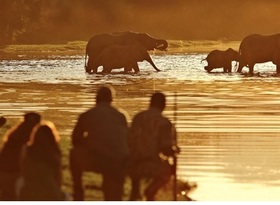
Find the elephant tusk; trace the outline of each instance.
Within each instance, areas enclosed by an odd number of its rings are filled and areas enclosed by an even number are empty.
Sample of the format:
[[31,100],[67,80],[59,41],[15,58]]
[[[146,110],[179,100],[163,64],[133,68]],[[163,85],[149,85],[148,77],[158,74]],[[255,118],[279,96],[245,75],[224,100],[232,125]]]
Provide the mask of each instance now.
[[166,47],[164,45],[164,44],[161,44],[156,47],[158,49]]

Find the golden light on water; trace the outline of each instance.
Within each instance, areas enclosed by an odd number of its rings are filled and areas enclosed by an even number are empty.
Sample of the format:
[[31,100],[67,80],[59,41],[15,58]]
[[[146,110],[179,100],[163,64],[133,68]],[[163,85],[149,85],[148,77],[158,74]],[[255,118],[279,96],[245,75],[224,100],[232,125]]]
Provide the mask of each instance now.
[[[166,81],[141,79],[141,85],[130,79],[134,83],[122,84],[115,83],[114,86],[117,92],[117,98],[114,103],[127,111],[131,117],[138,111],[145,109],[150,95],[155,90],[164,90],[168,97],[168,106],[164,114],[174,120],[174,91],[179,90],[177,98],[177,117],[176,126],[179,132],[178,141],[181,151],[178,161],[178,179],[197,183],[197,187],[189,196],[199,201],[271,201],[279,200],[280,182],[279,178],[280,170],[279,158],[280,154],[279,121],[278,113],[280,113],[278,90],[280,92],[277,79],[273,82],[268,82],[258,79],[253,81],[245,79],[233,83],[227,82],[192,82],[188,83],[170,80]],[[69,137],[78,114],[85,110],[93,105],[94,94],[93,89],[99,85],[87,84],[82,85],[61,83],[55,84],[28,83],[16,84],[2,83],[0,91],[5,98],[1,98],[2,113],[19,117],[26,110],[40,110],[46,119],[51,119],[57,126],[63,140]],[[16,89],[16,93],[9,92],[11,84]]]

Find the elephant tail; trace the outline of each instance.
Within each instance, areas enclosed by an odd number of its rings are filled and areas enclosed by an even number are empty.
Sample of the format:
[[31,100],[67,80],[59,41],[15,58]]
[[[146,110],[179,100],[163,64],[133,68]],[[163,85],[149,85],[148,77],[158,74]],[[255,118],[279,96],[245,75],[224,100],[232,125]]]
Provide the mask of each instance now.
[[207,58],[205,58],[201,60],[201,64],[202,62],[207,60]]
[[87,62],[86,64],[87,58],[87,50],[85,53],[85,68],[87,68]]
[[238,63],[237,60],[234,66],[234,71],[237,72],[238,68]]

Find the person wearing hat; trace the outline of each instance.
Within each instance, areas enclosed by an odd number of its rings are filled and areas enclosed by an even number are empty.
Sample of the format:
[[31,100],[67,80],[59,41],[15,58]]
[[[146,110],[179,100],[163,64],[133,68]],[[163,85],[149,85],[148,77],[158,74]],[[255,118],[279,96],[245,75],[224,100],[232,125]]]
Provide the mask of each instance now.
[[72,140],[73,148],[70,152],[70,166],[73,182],[73,200],[84,200],[84,193],[82,185],[82,171],[93,171],[102,174],[103,179],[102,188],[104,195],[104,200],[109,201],[118,201],[122,200],[125,171],[125,166],[129,153],[128,148],[127,137],[128,127],[126,115],[111,105],[114,95],[114,89],[110,86],[103,86],[97,91],[96,100],[96,105],[92,108],[80,115],[72,133]]
[[22,147],[26,144],[30,137],[31,132],[35,125],[39,123],[41,119],[41,115],[35,112],[29,112],[24,115],[24,120],[20,122],[9,130],[3,138],[4,144],[0,152],[0,200],[15,200],[17,199],[15,191],[15,185],[16,181],[20,175],[20,158]]

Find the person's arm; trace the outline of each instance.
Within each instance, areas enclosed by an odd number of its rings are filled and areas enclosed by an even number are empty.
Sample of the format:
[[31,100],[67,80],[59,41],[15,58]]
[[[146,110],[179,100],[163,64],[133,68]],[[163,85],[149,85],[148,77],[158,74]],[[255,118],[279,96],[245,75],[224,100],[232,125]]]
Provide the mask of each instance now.
[[163,154],[167,156],[171,156],[174,155],[173,144],[173,138],[174,130],[172,129],[172,125],[170,121],[166,119],[165,119],[164,123],[161,124],[160,129],[160,150]]
[[78,119],[77,123],[74,128],[72,134],[72,145],[75,146],[83,143],[84,137],[83,119],[83,115],[80,115]]

